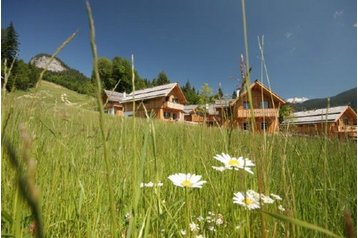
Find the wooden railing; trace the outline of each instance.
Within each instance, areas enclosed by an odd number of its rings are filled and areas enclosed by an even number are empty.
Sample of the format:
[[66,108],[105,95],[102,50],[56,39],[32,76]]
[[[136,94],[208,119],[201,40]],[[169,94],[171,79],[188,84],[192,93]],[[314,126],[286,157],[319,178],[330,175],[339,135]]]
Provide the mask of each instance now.
[[279,116],[278,109],[275,109],[272,108],[268,109],[252,109],[254,110],[246,109],[239,109],[237,115],[238,118],[247,118],[252,117],[252,114],[251,114],[253,111],[253,116],[256,117],[277,117]]
[[357,132],[357,126],[342,126],[339,128],[339,132]]
[[164,103],[164,108],[179,110],[184,110],[184,105],[180,104],[167,101],[167,102]]
[[195,122],[203,122],[204,121],[204,117],[203,116],[192,114],[194,115],[190,115],[192,116],[192,121]]

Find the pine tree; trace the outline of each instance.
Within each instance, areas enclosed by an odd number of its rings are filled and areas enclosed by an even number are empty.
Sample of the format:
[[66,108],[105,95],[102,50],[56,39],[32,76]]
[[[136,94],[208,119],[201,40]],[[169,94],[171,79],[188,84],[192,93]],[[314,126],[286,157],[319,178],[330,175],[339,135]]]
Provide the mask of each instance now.
[[11,91],[15,89],[26,90],[32,87],[34,87],[38,79],[38,71],[35,67],[25,63],[23,60],[19,60],[16,65],[17,66],[13,68],[13,71],[6,86],[8,91]]
[[236,99],[237,97],[237,93],[235,89],[232,94],[232,99]]
[[162,71],[158,74],[157,78],[154,79],[152,83],[153,86],[158,86],[168,84],[170,83],[170,79],[169,81],[168,77],[164,71]]
[[13,61],[16,56],[18,52],[19,43],[18,40],[18,35],[15,30],[13,23],[11,22],[10,24],[5,30],[1,40],[1,56],[2,60],[6,59],[9,64]]
[[188,80],[185,85],[182,88],[182,90],[187,100],[187,103],[190,104],[197,104],[199,101],[199,97],[194,87],[193,88]]

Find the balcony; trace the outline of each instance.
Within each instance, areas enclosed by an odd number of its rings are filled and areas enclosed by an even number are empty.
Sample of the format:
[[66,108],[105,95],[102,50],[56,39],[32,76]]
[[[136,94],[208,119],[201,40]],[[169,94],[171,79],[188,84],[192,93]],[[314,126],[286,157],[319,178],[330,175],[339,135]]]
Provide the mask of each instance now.
[[164,103],[164,108],[170,109],[183,111],[184,109],[184,105],[180,104],[167,101],[167,102]]
[[352,126],[346,125],[348,126],[342,126],[339,128],[339,132],[349,133],[351,132],[355,133],[353,132],[357,132],[357,126]]
[[252,117],[252,111],[254,117],[278,117],[279,115],[279,111],[280,110],[271,108],[269,109],[251,109],[253,110],[247,109],[239,109],[237,115],[238,118],[247,118]]

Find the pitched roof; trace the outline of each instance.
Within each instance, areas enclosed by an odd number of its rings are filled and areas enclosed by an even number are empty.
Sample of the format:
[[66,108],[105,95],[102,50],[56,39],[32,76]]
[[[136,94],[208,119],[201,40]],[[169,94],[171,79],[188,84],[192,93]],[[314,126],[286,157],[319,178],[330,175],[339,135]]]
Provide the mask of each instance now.
[[222,99],[216,100],[215,101],[213,105],[216,108],[229,107],[235,100],[236,99],[227,98],[229,99],[223,98]]
[[114,101],[119,102],[123,97],[124,96],[123,93],[116,92],[114,91],[104,90],[104,92],[108,98],[108,101]]
[[313,110],[306,111],[302,111],[293,113],[292,117],[284,121],[283,124],[288,124],[286,123],[295,124],[309,124],[325,122],[335,122],[341,117],[344,112],[348,109],[352,110],[355,113],[349,106],[339,106],[337,107],[325,108]]
[[[154,87],[140,90],[134,91],[134,93],[127,94],[127,96],[123,98],[122,98],[121,102],[123,103],[132,102],[134,97],[134,101],[140,101],[148,99],[156,98],[161,97],[166,97],[177,85],[181,92],[181,90],[178,84],[179,83],[169,83],[171,84],[167,84]],[[183,94],[184,99],[185,101],[185,97]]]
[[[252,90],[254,86],[258,85],[259,86],[266,92],[271,94],[278,100],[283,104],[287,103],[286,102],[285,100],[275,93],[270,89],[268,88],[263,84],[260,81],[256,80],[251,84],[250,84],[249,88],[251,89],[249,90]],[[237,98],[233,101],[231,105],[235,104],[240,98],[241,97],[245,95],[246,93],[247,95],[247,90],[245,90],[241,95],[241,96]]]
[[189,114],[193,111],[199,106],[197,105],[184,105],[184,110],[183,110],[185,114]]

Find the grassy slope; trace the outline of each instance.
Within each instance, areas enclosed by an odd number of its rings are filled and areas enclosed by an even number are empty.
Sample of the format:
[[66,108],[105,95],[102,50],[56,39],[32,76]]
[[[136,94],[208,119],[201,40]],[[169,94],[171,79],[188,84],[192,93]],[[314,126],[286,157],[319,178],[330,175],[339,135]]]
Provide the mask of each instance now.
[[[284,199],[281,203],[287,210],[282,214],[295,217],[326,228],[343,236],[342,214],[345,207],[351,212],[356,227],[356,147],[354,143],[311,138],[301,138],[277,136],[267,138],[266,145],[262,136],[252,136],[234,131],[230,137],[228,131],[215,128],[166,123],[155,121],[151,129],[151,121],[118,118],[106,116],[107,140],[109,147],[118,220],[121,225],[121,233],[126,232],[128,225],[125,216],[133,202],[136,189],[133,183],[138,173],[140,166],[144,166],[144,182],[160,180],[165,184],[157,193],[151,188],[142,189],[139,201],[137,221],[139,230],[145,218],[149,219],[149,237],[180,237],[180,229],[184,229],[187,220],[184,189],[174,187],[167,178],[171,174],[180,172],[201,174],[208,183],[201,189],[194,189],[188,193],[187,203],[190,207],[191,220],[198,222],[194,217],[207,216],[208,212],[221,213],[224,218],[224,225],[214,225],[217,231],[212,233],[202,222],[200,233],[208,237],[256,237],[261,235],[261,217],[258,211],[248,211],[232,202],[233,193],[250,189],[258,190],[259,184],[265,194],[274,193],[281,195]],[[93,98],[81,95],[44,81],[38,91],[14,93],[6,96],[3,106],[2,121],[10,116],[2,135],[8,138],[20,152],[18,127],[20,123],[24,123],[33,139],[32,148],[32,156],[37,162],[36,182],[40,188],[42,210],[47,236],[70,237],[103,237],[109,233],[109,210],[104,164],[98,124],[98,114],[92,110],[95,106]],[[31,213],[25,204],[16,199],[15,172],[8,163],[7,156],[3,149],[2,160],[2,211],[12,217],[12,221],[3,221],[2,233],[15,234],[19,232],[28,235],[28,227]],[[219,166],[220,162],[213,159],[214,155],[224,152],[237,157],[242,155],[253,160],[257,165],[254,176],[243,172],[228,171],[222,172],[214,171],[210,166]],[[287,226],[281,221],[264,216],[269,237],[290,233],[292,237],[324,237],[324,235],[298,227]],[[61,101],[61,96],[65,92],[73,105],[67,105]],[[267,210],[279,213],[276,204],[263,206]],[[141,163],[141,157],[145,162]]]

